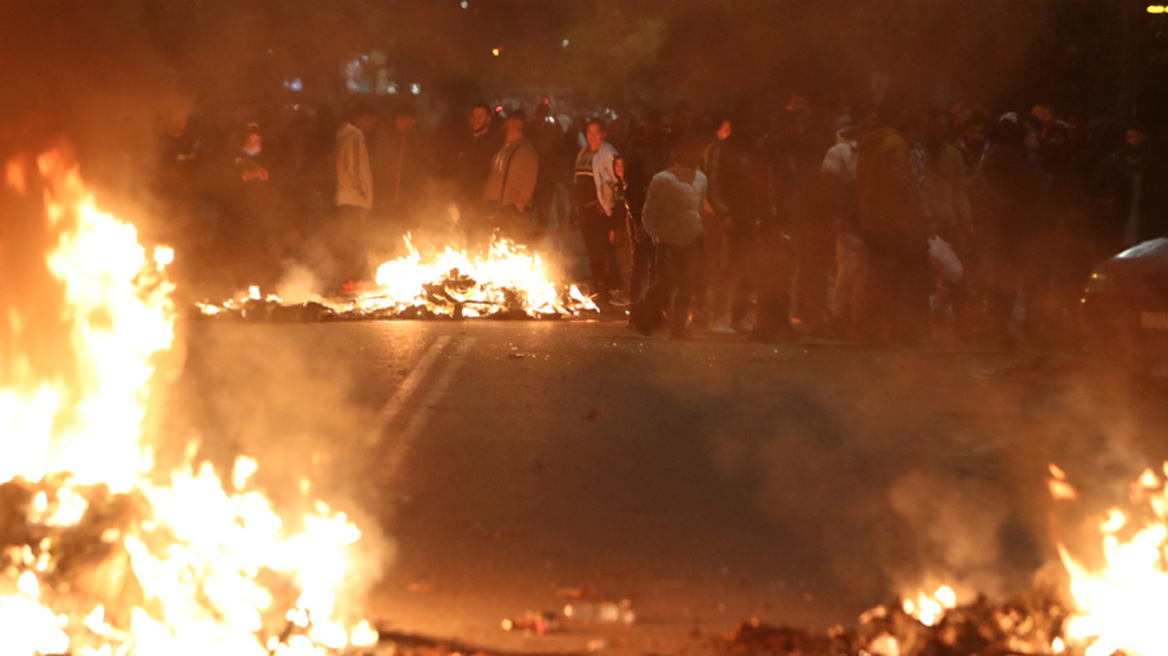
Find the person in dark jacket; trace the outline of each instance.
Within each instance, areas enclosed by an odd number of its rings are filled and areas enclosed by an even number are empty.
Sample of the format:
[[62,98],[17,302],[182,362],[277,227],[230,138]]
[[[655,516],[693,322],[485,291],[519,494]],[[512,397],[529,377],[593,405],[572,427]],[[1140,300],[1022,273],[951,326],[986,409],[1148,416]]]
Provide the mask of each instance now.
[[1165,176],[1168,172],[1163,160],[1147,143],[1145,130],[1139,126],[1132,126],[1125,131],[1123,144],[1099,163],[1096,186],[1101,212],[1102,221],[1098,231],[1104,252],[1116,252],[1152,238],[1163,236],[1168,230],[1164,186]]
[[403,105],[396,110],[392,127],[375,135],[370,153],[370,164],[373,176],[373,215],[388,224],[394,232],[403,233],[416,229],[422,224],[421,208],[424,197],[425,188],[432,173],[429,148],[416,128],[416,109],[411,105]]
[[928,328],[928,295],[931,273],[927,257],[929,226],[926,193],[927,170],[920,158],[914,158],[910,143],[897,128],[904,117],[892,107],[885,109],[875,126],[861,130],[857,137],[857,178],[856,183],[858,219],[868,251],[869,273],[864,325],[864,341],[875,346],[891,341],[912,346],[925,338]]
[[452,166],[453,179],[457,187],[456,193],[460,212],[464,215],[463,220],[464,225],[474,225],[474,215],[481,206],[484,187],[492,160],[502,145],[501,131],[491,128],[493,113],[488,105],[480,103],[473,106],[471,110],[468,127],[461,137]]
[[1025,315],[1021,329],[1026,338],[1037,338],[1043,322],[1042,305],[1046,302],[1049,264],[1042,254],[1047,215],[1041,210],[1042,170],[1038,155],[1026,147],[1026,127],[1016,114],[1008,113],[999,119],[992,136],[992,144],[983,161],[983,170],[989,198],[989,223],[987,229],[993,255],[993,277],[988,309],[989,329],[987,336],[991,344],[1009,350],[1017,347],[1018,343],[1010,326],[1010,320],[1020,291],[1025,303]]

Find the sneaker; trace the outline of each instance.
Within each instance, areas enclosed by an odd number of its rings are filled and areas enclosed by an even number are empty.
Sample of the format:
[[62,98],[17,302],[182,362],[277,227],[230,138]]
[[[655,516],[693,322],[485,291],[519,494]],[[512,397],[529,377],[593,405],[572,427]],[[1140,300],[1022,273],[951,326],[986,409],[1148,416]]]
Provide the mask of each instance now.
[[718,319],[709,327],[708,331],[713,334],[720,335],[734,335],[738,332],[724,319]]
[[631,300],[627,294],[621,290],[614,290],[609,294],[608,303],[615,307],[626,307],[630,305]]
[[750,334],[753,331],[754,327],[753,323],[747,318],[743,317],[732,325],[732,330],[739,334],[744,335]]

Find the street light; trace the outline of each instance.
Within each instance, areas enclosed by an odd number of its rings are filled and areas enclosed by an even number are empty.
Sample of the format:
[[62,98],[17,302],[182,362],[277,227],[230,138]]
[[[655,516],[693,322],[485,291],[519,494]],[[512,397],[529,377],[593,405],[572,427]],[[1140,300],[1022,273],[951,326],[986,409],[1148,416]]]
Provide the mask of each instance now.
[[1163,14],[1168,13],[1168,6],[1162,5],[1148,5],[1146,8],[1147,13],[1152,14]]

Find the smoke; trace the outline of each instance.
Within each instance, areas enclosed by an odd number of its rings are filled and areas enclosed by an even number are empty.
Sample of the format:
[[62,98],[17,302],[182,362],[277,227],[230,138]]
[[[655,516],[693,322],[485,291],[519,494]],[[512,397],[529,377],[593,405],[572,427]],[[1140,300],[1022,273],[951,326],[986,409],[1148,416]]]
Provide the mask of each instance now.
[[[836,363],[830,354],[818,353],[814,371],[803,369],[798,357],[784,358],[784,386],[763,398],[738,397],[743,391],[730,391],[740,412],[713,415],[707,433],[707,457],[728,486],[741,487],[761,514],[788,530],[793,550],[825,569],[803,575],[827,580],[856,609],[948,585],[966,602],[979,592],[999,600],[1048,582],[1050,568],[1059,569],[1055,542],[1064,541],[1074,550],[1079,525],[1111,504],[1124,504],[1130,482],[1145,468],[1163,461],[1165,449],[1156,439],[1166,411],[1160,403],[1077,359],[1045,356],[994,356],[891,353],[868,356],[845,351],[845,363]],[[1046,488],[1047,464],[1054,462],[1065,468],[1081,496],[1074,504],[1054,505]]]

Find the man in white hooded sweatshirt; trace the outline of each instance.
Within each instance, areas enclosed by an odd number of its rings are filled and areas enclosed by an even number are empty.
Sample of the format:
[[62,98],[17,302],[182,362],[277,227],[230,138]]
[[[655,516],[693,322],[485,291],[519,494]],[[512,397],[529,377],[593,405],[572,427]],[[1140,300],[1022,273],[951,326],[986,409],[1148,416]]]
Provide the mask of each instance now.
[[691,337],[688,327],[689,312],[693,294],[695,272],[701,257],[702,209],[705,205],[708,185],[706,175],[698,169],[701,156],[701,144],[691,139],[680,144],[673,166],[655,175],[650,183],[642,215],[644,228],[657,244],[658,280],[648,290],[634,317],[635,328],[646,336],[651,335],[656,322],[673,297],[670,315],[672,339],[687,339]]

